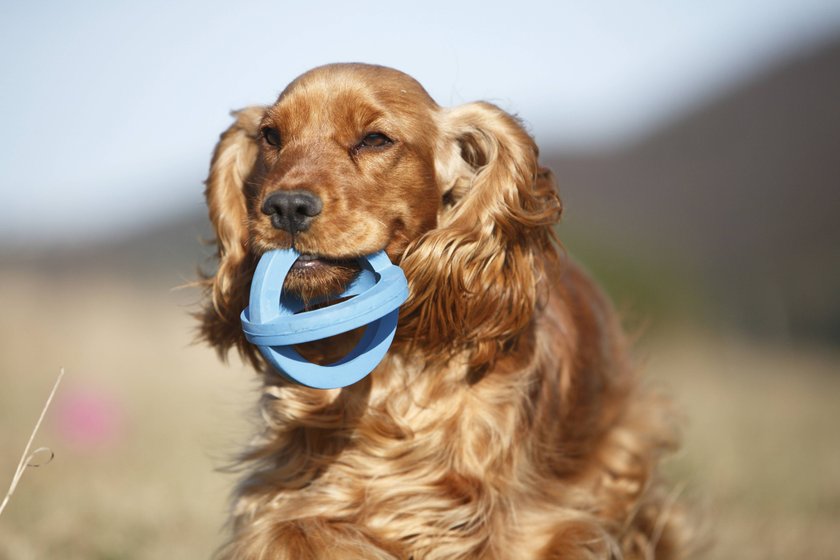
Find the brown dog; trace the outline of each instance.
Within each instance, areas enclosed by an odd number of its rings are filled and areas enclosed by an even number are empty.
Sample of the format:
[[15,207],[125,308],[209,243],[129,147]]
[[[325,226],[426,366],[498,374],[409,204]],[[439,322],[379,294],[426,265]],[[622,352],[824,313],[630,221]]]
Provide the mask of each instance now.
[[[232,559],[480,559],[679,558],[683,531],[675,508],[666,505],[654,473],[661,455],[676,444],[665,403],[637,388],[614,313],[592,282],[558,252],[553,230],[562,210],[551,172],[538,166],[536,145],[517,120],[487,102],[440,108],[416,81],[399,71],[370,65],[342,64],[313,69],[290,84],[273,106],[245,108],[222,136],[214,154],[206,194],[218,241],[219,271],[207,280],[209,301],[201,316],[201,336],[223,354],[233,346],[262,373],[264,430],[242,461],[248,472],[237,491],[233,511],[233,536],[219,555]],[[267,250],[292,246],[306,256],[288,275],[284,288],[306,298],[338,292],[357,272],[356,257],[383,250],[407,275],[411,295],[402,308],[395,341],[384,361],[367,378],[345,389],[322,391],[291,384],[269,368],[242,335],[239,314],[246,305],[255,262]],[[299,348],[311,360],[328,363],[352,346],[354,333]]]

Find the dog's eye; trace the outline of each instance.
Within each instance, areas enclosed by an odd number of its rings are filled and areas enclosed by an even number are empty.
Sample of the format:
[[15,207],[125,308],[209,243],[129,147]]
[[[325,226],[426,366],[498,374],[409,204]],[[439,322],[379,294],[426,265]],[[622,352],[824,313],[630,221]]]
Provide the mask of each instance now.
[[281,139],[279,131],[277,129],[270,127],[263,127],[261,131],[263,137],[268,144],[275,147],[279,147],[281,143]]
[[369,133],[357,144],[357,148],[375,147],[373,148],[384,147],[393,144],[393,141],[385,135],[381,133]]

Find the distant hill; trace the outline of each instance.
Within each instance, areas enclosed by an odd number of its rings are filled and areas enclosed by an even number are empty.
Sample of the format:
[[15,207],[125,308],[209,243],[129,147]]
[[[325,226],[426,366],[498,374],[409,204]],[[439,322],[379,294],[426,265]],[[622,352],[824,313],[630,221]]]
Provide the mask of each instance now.
[[792,60],[637,143],[613,153],[575,155],[551,154],[545,158],[557,175],[567,207],[567,230],[575,235],[594,234],[613,250],[632,256],[635,246],[660,251],[663,258],[681,261],[692,268],[731,317],[749,328],[819,336],[840,342],[840,39],[816,51]]
[[[54,247],[0,247],[0,269],[13,269],[19,272],[50,276],[60,283],[66,281],[99,279],[133,283],[137,287],[155,290],[168,290],[185,284],[197,278],[197,270],[200,265],[212,264],[210,259],[214,249],[206,243],[214,237],[206,213],[185,214],[133,235],[75,245],[58,245]],[[196,192],[197,199],[202,195]]]
[[[566,206],[565,222],[560,231],[570,250],[590,263],[613,263],[613,279],[604,266],[593,266],[613,288],[626,294],[701,289],[705,298],[703,305],[756,332],[821,338],[840,344],[840,148],[840,39],[816,51],[793,59],[634,144],[611,153],[544,153],[543,160],[555,170]],[[157,286],[173,286],[195,277],[195,269],[211,252],[199,242],[212,236],[205,214],[186,215],[139,236],[72,250],[37,252],[0,250],[0,267],[18,267],[60,275],[107,274]],[[682,278],[694,278],[692,288],[665,274],[666,267],[682,271]]]

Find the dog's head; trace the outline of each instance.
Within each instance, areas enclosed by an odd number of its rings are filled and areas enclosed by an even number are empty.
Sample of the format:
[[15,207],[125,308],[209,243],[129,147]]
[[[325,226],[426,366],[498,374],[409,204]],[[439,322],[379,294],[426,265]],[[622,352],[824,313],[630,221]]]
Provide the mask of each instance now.
[[284,288],[307,298],[338,292],[359,271],[354,258],[381,250],[402,267],[409,281],[410,297],[402,309],[396,344],[406,340],[430,357],[470,348],[474,365],[484,364],[528,323],[533,313],[544,254],[551,248],[551,225],[558,220],[561,207],[549,172],[538,167],[536,145],[515,119],[488,103],[474,103],[451,109],[440,108],[414,79],[393,69],[360,64],[341,64],[316,68],[293,81],[271,107],[252,107],[235,113],[236,122],[223,133],[212,160],[206,193],[211,219],[217,234],[219,264],[217,272],[207,279],[211,301],[202,314],[202,336],[223,353],[233,345],[257,364],[260,359],[242,335],[238,316],[247,303],[250,279],[259,256],[270,249],[293,247],[304,256],[289,273]]

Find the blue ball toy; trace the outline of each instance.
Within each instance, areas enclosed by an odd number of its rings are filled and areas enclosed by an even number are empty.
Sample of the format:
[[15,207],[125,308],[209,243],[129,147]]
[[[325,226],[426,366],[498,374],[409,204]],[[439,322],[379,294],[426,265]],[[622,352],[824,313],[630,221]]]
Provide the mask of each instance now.
[[[399,267],[392,264],[383,251],[358,259],[362,271],[338,298],[351,297],[341,303],[304,312],[304,303],[294,295],[282,293],[282,288],[285,278],[300,254],[291,248],[269,251],[261,257],[252,280],[249,305],[241,314],[241,321],[246,339],[257,347],[268,362],[290,380],[312,388],[329,389],[348,386],[368,375],[382,360],[393,340],[397,324],[399,307],[409,297],[406,277]],[[308,361],[293,349],[293,345],[318,340],[346,332],[367,325],[365,332],[355,348],[344,358],[335,363],[323,366]]]

